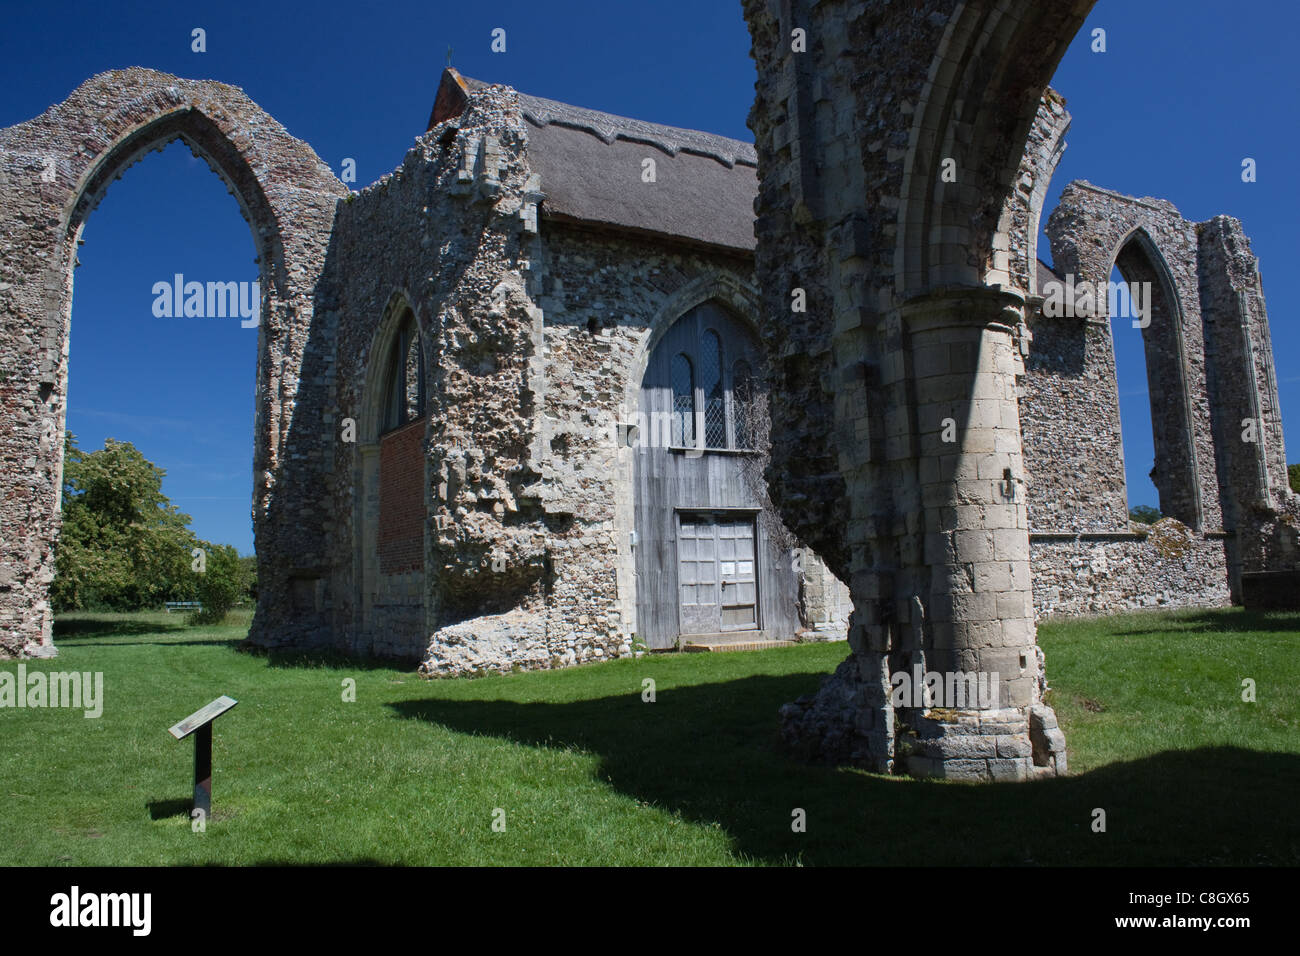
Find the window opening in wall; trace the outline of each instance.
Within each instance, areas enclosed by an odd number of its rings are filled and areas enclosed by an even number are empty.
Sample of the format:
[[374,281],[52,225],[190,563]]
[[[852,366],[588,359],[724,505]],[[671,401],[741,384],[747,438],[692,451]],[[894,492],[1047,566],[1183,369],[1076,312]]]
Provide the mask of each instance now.
[[389,360],[386,380],[388,384],[383,427],[383,431],[390,431],[423,417],[426,409],[425,376],[425,359],[417,325],[412,314],[408,311],[404,317],[401,329],[393,344]]
[[[1114,346],[1129,515],[1137,513],[1143,521],[1160,511],[1159,495],[1153,480],[1155,456],[1155,448],[1152,407],[1143,329],[1134,327],[1134,308],[1126,283],[1117,266],[1112,269],[1110,279],[1119,292],[1110,303],[1110,316]],[[1177,400],[1177,396],[1156,396],[1156,401]]]

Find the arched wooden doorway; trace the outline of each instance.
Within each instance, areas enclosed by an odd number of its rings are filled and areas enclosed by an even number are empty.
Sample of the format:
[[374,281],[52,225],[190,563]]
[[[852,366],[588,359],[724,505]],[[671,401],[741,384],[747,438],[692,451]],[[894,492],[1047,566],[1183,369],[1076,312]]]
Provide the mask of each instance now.
[[708,301],[686,312],[666,331],[649,356],[641,387],[634,463],[638,634],[652,648],[670,648],[682,639],[725,636],[761,638],[788,636],[797,628],[797,580],[773,514],[764,510],[756,427],[766,400],[756,385],[760,351],[751,329],[718,305]]

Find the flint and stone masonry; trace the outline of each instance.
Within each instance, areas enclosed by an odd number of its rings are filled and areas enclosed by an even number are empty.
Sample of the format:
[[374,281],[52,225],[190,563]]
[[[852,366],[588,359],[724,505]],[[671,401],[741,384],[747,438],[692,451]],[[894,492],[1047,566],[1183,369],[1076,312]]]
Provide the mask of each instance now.
[[[1138,242],[1142,200],[1115,200],[1121,231],[1107,209],[1071,201],[1089,190],[1077,184],[1053,224],[1079,213],[1071,230],[1049,228],[1058,276],[1039,262],[1036,245],[1043,198],[1064,146],[1069,114],[1047,82],[1093,2],[919,0],[903,5],[840,0],[744,0],[759,78],[750,119],[759,154],[756,258],[774,418],[769,486],[781,517],[851,589],[850,655],[819,691],[782,709],[785,740],[810,758],[970,779],[1016,779],[1065,771],[1065,743],[1043,696],[1047,675],[1034,630],[1039,613],[1109,612],[1134,606],[1227,603],[1243,568],[1294,569],[1294,496],[1287,490],[1267,331],[1255,261],[1231,219],[1193,227],[1170,209],[1152,217]],[[1060,318],[1043,315],[1043,287],[1073,269],[1104,283],[1116,263],[1129,281],[1158,280],[1162,293],[1146,337],[1157,433],[1173,457],[1157,466],[1164,520],[1144,534],[1129,528],[1110,328],[1104,312]],[[1003,684],[996,708],[910,708],[889,700],[891,677],[919,663],[970,670],[996,669]],[[1263,423],[1256,444],[1244,449],[1227,421],[1243,407]],[[790,313],[795,288],[811,303],[805,313]]]
[[[781,709],[783,737],[806,758],[945,777],[1018,780],[1066,772],[1065,743],[1050,707],[1035,625],[1040,616],[1239,601],[1250,575],[1296,569],[1298,504],[1289,487],[1259,268],[1237,220],[1186,223],[1170,204],[1072,183],[1048,223],[1054,271],[1036,249],[1044,200],[1071,118],[1047,80],[1092,3],[745,0],[759,82],[750,121],[758,145],[597,113],[444,72],[427,128],[393,172],[355,194],[237,88],[134,68],[97,75],[38,118],[0,132],[0,398],[0,655],[53,654],[48,590],[58,532],[72,273],[80,227],[111,181],[145,152],[181,138],[226,181],[252,227],[262,272],[253,507],[261,587],[250,643],[406,659],[428,677],[570,665],[704,640],[847,637],[850,654],[818,692]],[[1155,288],[1146,338],[1163,521],[1139,530],[1129,523],[1107,302],[1062,316],[1044,307],[1054,282],[1108,280],[1112,266]],[[898,700],[894,677],[914,670],[997,677],[992,700]],[[791,49],[794,28],[806,30],[806,53]]]

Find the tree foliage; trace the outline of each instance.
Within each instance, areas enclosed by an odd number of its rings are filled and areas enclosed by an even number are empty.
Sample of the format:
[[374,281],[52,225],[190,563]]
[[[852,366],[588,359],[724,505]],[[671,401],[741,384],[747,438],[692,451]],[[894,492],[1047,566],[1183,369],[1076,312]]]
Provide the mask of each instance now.
[[1295,492],[1300,493],[1300,463],[1296,464],[1292,464],[1288,466],[1288,478],[1291,489]]
[[247,596],[253,579],[252,559],[241,558],[235,548],[229,545],[216,545],[203,541],[202,546],[205,552],[205,569],[195,575],[196,594],[203,607],[193,618],[196,623],[219,623],[234,606]]
[[166,600],[192,599],[193,585],[189,572],[190,552],[198,541],[188,527],[191,518],[174,507],[162,492],[163,470],[152,464],[130,443],[107,439],[102,450],[87,453],[78,448],[71,432],[65,442],[61,532],[55,555],[56,571],[50,593],[55,610],[92,609],[129,610],[156,606]]

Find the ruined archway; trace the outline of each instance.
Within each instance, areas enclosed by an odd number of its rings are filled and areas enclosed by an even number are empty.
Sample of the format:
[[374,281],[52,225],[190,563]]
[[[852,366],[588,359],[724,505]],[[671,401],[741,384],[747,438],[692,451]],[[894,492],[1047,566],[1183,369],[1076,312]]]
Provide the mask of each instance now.
[[1217,489],[1212,413],[1206,388],[1207,360],[1197,271],[1198,241],[1195,224],[1185,221],[1171,203],[1160,200],[1131,198],[1080,181],[1067,186],[1047,225],[1055,269],[1079,288],[1084,282],[1097,291],[1096,315],[1109,316],[1111,269],[1118,269],[1125,283],[1139,290],[1138,304],[1148,313],[1134,320],[1142,333],[1150,397],[1155,459],[1154,482],[1159,494],[1161,511],[1195,529],[1222,530],[1223,520],[1218,494],[1204,494],[1202,489]]
[[328,437],[319,424],[294,421],[296,393],[314,387],[312,333],[319,330],[317,282],[325,256],[336,203],[347,191],[307,145],[295,139],[237,88],[213,81],[186,80],[147,69],[133,68],[96,75],[39,117],[0,132],[0,269],[0,363],[6,370],[0,414],[0,440],[8,463],[0,482],[6,532],[0,545],[0,654],[17,654],[51,644],[51,617],[47,598],[58,528],[67,384],[67,347],[75,248],[86,217],[119,174],[148,151],[182,139],[228,184],[251,228],[260,259],[262,312],[259,333],[253,511],[261,580],[256,628],[274,628],[284,635],[314,624],[310,616],[288,616],[291,570],[309,568],[322,549],[323,519],[308,492],[315,476],[305,468],[286,476],[280,467],[288,456],[320,460]]
[[[908,5],[747,1],[745,5],[759,74],[752,118],[760,164],[757,263],[774,398],[773,494],[787,523],[819,551],[853,590],[852,654],[815,698],[783,709],[785,738],[810,756],[891,770],[900,719],[918,734],[906,767],[915,773],[1009,780],[1064,770],[1063,743],[1050,710],[1041,704],[1042,669],[1035,646],[1023,460],[1016,389],[1028,343],[1024,307],[1030,283],[1005,265],[1008,239],[998,234],[1050,77],[1093,3],[1036,4],[1025,0],[934,0]],[[940,714],[890,703],[890,674],[919,665],[940,670],[999,672],[1002,682],[995,708],[956,707]]]

